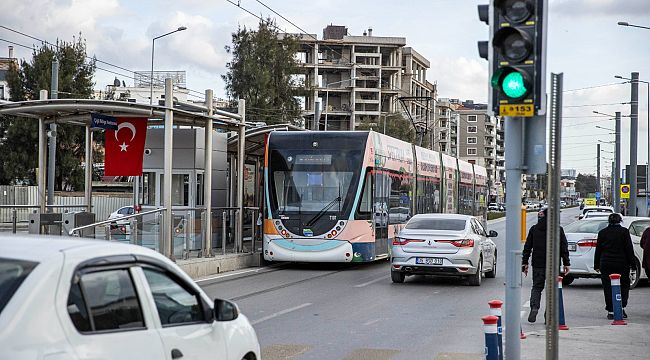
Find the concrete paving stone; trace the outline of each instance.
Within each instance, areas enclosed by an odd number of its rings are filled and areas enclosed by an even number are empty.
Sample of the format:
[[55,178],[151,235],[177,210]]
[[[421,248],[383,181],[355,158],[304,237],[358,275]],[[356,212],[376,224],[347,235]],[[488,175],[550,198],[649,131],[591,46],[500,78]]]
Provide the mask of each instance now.
[[281,344],[271,345],[264,347],[261,351],[261,358],[265,360],[291,360],[295,359],[302,354],[308,351],[311,347],[307,345]]
[[[610,325],[575,327],[567,331],[559,331],[559,354],[561,359],[583,360],[604,359],[619,358],[617,359],[635,360],[648,359],[648,351],[650,351],[650,325],[644,324],[629,323],[625,326],[614,326]],[[535,360],[545,358],[545,332],[530,332],[527,339],[521,342],[521,360]]]
[[343,360],[391,360],[394,356],[400,352],[399,350],[389,349],[356,349],[347,355]]
[[440,353],[433,359],[435,360],[483,360],[485,356],[484,354],[472,353],[457,353],[446,352]]

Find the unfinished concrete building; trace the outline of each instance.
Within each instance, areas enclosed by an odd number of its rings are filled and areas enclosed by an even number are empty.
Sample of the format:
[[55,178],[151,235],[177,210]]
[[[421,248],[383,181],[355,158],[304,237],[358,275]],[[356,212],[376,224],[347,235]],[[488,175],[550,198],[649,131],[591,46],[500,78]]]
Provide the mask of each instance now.
[[[404,112],[397,97],[410,96],[434,97],[435,86],[426,80],[426,72],[429,67],[429,61],[411,48],[405,46],[407,40],[403,37],[387,37],[373,36],[371,28],[361,36],[350,36],[345,26],[328,25],[323,31],[322,39],[317,39],[317,35],[299,35],[300,49],[296,56],[300,66],[300,76],[308,90],[307,95],[303,97],[304,107],[305,127],[312,129],[329,130],[354,130],[356,125],[365,122],[380,124],[383,116],[393,113]],[[407,105],[415,119],[426,119],[427,108],[433,114],[433,99],[429,104],[412,102]],[[321,110],[320,120],[316,125],[314,118],[317,102]]]

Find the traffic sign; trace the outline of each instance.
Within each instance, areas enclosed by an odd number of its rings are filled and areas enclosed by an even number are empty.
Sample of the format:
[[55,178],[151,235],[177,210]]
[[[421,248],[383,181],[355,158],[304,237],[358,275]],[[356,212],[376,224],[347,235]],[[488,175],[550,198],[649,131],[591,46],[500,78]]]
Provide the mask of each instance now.
[[599,200],[600,202],[601,196],[601,192],[597,192],[596,191],[595,196],[598,202]]
[[620,189],[620,198],[623,199],[629,199],[630,197],[630,185],[628,184],[621,184]]

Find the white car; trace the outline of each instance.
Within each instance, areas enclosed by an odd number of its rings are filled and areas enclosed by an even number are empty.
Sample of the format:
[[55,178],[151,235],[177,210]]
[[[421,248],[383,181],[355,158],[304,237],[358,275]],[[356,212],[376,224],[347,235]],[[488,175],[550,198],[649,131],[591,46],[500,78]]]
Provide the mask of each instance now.
[[584,214],[582,219],[591,219],[596,218],[607,219],[612,213],[604,211],[588,211]]
[[50,360],[69,359],[87,360],[94,359],[210,359],[251,360],[260,358],[260,349],[256,334],[248,320],[233,302],[218,299],[213,302],[192,280],[170,260],[151,250],[139,246],[94,240],[53,237],[21,236],[0,236],[0,358],[15,360],[46,359]]
[[[600,278],[600,274],[593,269],[595,250],[598,232],[608,225],[608,218],[597,217],[599,218],[588,218],[571,223],[564,228],[568,243],[571,264],[569,274],[563,278],[563,285],[569,285],[577,278]],[[640,246],[640,238],[643,232],[650,224],[650,218],[644,217],[622,217],[624,221],[620,224],[629,229],[633,245],[636,258],[636,267],[630,272],[631,288],[634,288],[638,283],[640,279],[647,279],[647,276],[641,268],[641,262],[643,250]]]
[[578,217],[578,219],[582,219],[584,218],[586,213],[591,212],[598,212],[607,213],[607,216],[608,215],[614,212],[613,208],[609,206],[585,206],[582,210],[581,214]]
[[436,275],[465,277],[471,286],[480,286],[483,277],[492,278],[496,277],[497,253],[496,244],[489,238],[499,236],[495,231],[487,231],[478,219],[468,215],[446,214],[420,214],[412,217],[398,235],[393,239],[391,251],[391,278],[394,283],[403,283],[406,276],[415,275]]
[[[118,209],[110,214],[107,220],[116,220],[129,215],[133,215],[135,212],[134,207],[130,205],[126,206],[124,206]],[[118,224],[128,224],[128,220],[119,221],[119,220],[115,222]]]

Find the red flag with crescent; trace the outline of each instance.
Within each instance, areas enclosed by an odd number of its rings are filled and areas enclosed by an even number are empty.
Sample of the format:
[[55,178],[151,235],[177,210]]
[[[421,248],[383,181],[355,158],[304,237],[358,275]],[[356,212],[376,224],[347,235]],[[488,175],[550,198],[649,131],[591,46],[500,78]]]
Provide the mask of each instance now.
[[147,118],[117,118],[117,130],[106,130],[105,135],[105,176],[141,176],[143,167],[143,157],[146,137],[147,125]]

